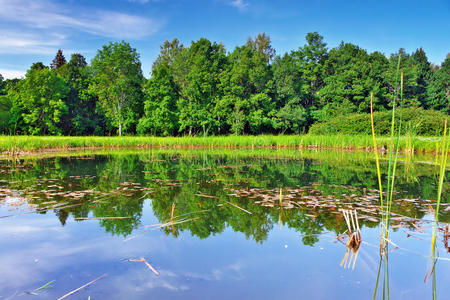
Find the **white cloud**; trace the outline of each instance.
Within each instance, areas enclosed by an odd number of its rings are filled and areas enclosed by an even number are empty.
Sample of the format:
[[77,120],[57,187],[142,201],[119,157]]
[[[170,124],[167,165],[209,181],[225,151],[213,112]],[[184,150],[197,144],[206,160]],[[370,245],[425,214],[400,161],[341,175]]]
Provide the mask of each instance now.
[[243,0],[234,0],[230,2],[230,5],[235,7],[239,9],[239,10],[243,10],[247,8],[249,5],[248,3]]
[[25,74],[26,72],[19,70],[1,69],[0,68],[0,73],[3,77],[5,79],[9,79],[20,78],[25,77]]
[[63,35],[57,34],[47,34],[43,33],[39,34],[35,33],[35,34],[26,33],[18,31],[12,31],[4,30],[0,32],[0,54],[10,53],[17,54],[41,54],[48,55],[56,53],[57,48],[62,45],[63,41],[67,38]]
[[[139,38],[153,34],[159,30],[162,24],[159,20],[118,12],[102,10],[89,10],[78,8],[76,12],[68,7],[61,6],[48,1],[22,0],[0,0],[0,18],[3,22],[8,21],[35,29],[43,29],[57,31],[63,29],[73,29],[101,36],[120,38]],[[74,14],[79,11],[78,15]]]

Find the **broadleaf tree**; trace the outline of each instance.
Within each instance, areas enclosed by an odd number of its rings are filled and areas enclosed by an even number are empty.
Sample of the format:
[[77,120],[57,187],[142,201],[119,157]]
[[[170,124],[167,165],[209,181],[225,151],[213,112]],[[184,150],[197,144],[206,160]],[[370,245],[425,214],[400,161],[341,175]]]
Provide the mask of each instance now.
[[124,131],[128,130],[132,131],[136,125],[141,114],[143,105],[141,86],[143,79],[141,67],[140,57],[136,50],[130,46],[130,44],[123,41],[121,42],[111,42],[100,49],[92,61],[93,77],[91,87],[92,91],[96,94],[108,120],[113,127],[117,128],[118,135],[121,136]]

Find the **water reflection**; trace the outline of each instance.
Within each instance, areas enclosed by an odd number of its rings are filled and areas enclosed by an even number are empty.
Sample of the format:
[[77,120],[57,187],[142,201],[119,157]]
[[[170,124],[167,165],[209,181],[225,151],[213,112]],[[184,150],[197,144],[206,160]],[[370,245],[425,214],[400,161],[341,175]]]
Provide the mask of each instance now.
[[[59,158],[23,161],[21,166],[11,167],[3,161],[1,180],[3,196],[18,195],[25,202],[43,214],[53,211],[63,226],[70,216],[81,222],[87,216],[112,218],[99,220],[99,224],[107,231],[115,235],[127,236],[140,226],[144,200],[150,198],[154,215],[162,224],[173,218],[172,206],[177,217],[191,215],[197,218],[163,229],[168,234],[178,236],[180,231],[189,230],[193,235],[203,238],[222,232],[227,226],[260,243],[266,240],[274,225],[285,225],[303,234],[303,244],[312,245],[317,242],[317,234],[328,231],[340,234],[347,228],[339,208],[357,208],[362,210],[360,221],[362,227],[375,227],[379,224],[376,188],[376,177],[370,159],[352,160],[337,160],[289,159],[285,160],[219,155],[196,155],[190,152],[182,158],[176,153],[153,152],[149,155],[133,155],[123,154],[77,158]],[[435,170],[427,165],[416,164],[414,168],[415,180],[410,179],[411,163],[409,162],[397,180],[398,196],[393,208],[393,227],[408,226],[414,228],[410,221],[419,219],[426,213],[436,191]],[[284,200],[278,204],[280,186],[284,188]],[[443,210],[441,220],[445,222],[449,220],[450,215]],[[448,202],[448,194],[444,191],[444,202]],[[116,217],[128,217],[125,219],[112,219]]]
[[[9,241],[0,253],[0,263],[4,266],[0,286],[22,288],[17,282],[27,283],[28,291],[43,284],[36,279],[58,279],[55,293],[59,296],[107,272],[112,274],[108,282],[105,278],[99,297],[117,298],[133,291],[137,298],[145,299],[149,295],[167,299],[169,290],[173,298],[227,298],[245,295],[268,297],[344,298],[371,298],[376,277],[378,249],[374,242],[379,240],[379,214],[376,175],[371,158],[364,155],[320,154],[316,153],[290,154],[274,157],[256,153],[214,153],[156,151],[147,153],[121,152],[110,155],[86,155],[80,158],[66,157],[25,160],[14,166],[4,161],[0,162],[1,237]],[[407,238],[406,231],[422,238],[416,228],[426,230],[430,221],[424,218],[436,192],[436,169],[431,165],[409,163],[408,172],[399,171],[396,199],[392,211],[392,239],[408,248],[423,240]],[[362,246],[346,254],[350,270],[338,267],[347,246],[338,244],[336,237],[349,228],[340,209],[356,209],[363,242]],[[156,281],[140,263],[124,263],[123,259],[137,259],[147,256],[161,275]],[[400,283],[397,276],[392,286],[402,287],[424,282],[420,263],[407,276],[411,283]],[[448,191],[444,191],[440,221],[449,222]],[[411,256],[400,256],[393,269],[411,265]],[[286,285],[281,288],[274,278],[282,278]],[[420,292],[410,298],[422,299],[424,293]],[[326,247],[332,242],[340,247]],[[383,261],[381,271],[388,269]],[[392,298],[402,299],[398,292]],[[213,296],[210,291],[221,291]],[[359,284],[365,288],[354,289]]]

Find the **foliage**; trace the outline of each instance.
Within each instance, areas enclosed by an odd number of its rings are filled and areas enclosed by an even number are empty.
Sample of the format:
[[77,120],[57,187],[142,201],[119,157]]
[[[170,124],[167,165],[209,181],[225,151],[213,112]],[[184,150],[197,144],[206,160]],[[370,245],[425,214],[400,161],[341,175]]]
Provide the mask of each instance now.
[[178,103],[180,131],[188,130],[189,135],[201,131],[205,137],[215,125],[214,117],[210,112],[214,109],[216,99],[221,94],[218,88],[219,80],[219,75],[222,71],[225,63],[226,56],[224,47],[216,43],[212,43],[208,40],[203,38],[196,42],[193,42],[187,50],[183,51],[183,55],[186,59],[185,64],[185,80],[181,83],[180,96]]
[[[342,42],[338,47],[328,49],[323,37],[317,32],[309,32],[305,38],[305,44],[290,52],[277,56],[268,34],[262,33],[227,52],[223,44],[201,38],[184,47],[176,38],[161,45],[160,54],[153,63],[149,80],[143,77],[138,52],[124,41],[111,43],[102,47],[89,65],[81,54],[73,54],[68,63],[59,49],[49,69],[41,62],[33,63],[25,80],[0,80],[0,132],[7,133],[81,135],[151,134],[156,136],[203,135],[287,134],[306,132],[310,129],[332,133],[345,132],[363,132],[369,135],[371,126],[342,129],[350,124],[369,125],[350,115],[368,113],[371,93],[375,111],[382,112],[390,109],[394,100],[403,108],[432,110],[450,114],[450,60],[449,56],[439,67],[430,63],[424,50],[420,48],[409,54],[402,48],[388,57],[377,51],[370,53],[356,45]],[[411,123],[404,128],[410,133],[416,131],[425,134],[437,134],[432,128],[438,123],[432,121],[433,111],[411,119],[420,123]],[[399,99],[396,92],[399,88],[397,73],[398,61],[403,75],[403,98]],[[341,124],[333,118],[347,119],[348,124]],[[327,125],[314,125],[319,122],[327,122]],[[41,77],[48,76],[48,82]],[[40,107],[43,114],[38,116]]]
[[104,118],[100,113],[101,109],[97,98],[88,87],[92,82],[92,69],[88,66],[84,57],[80,54],[74,53],[71,57],[70,61],[58,70],[59,74],[70,88],[70,91],[65,100],[68,109],[68,113],[63,120],[63,127],[66,135],[82,135],[103,134]]
[[442,111],[450,115],[450,55],[448,55],[446,59],[443,63],[441,67],[435,72],[431,74],[431,80],[427,88],[427,99],[424,104],[425,109],[433,109]]
[[[318,121],[325,121],[332,116],[341,115],[356,112],[369,112],[370,94],[374,93],[375,99],[385,99],[385,92],[382,74],[387,70],[387,62],[380,62],[368,55],[366,51],[354,45],[342,43],[339,47],[331,50],[328,58],[325,64],[324,86],[319,90],[323,110],[328,110],[326,113],[316,114]],[[372,67],[373,63],[381,63],[384,68],[376,66]],[[381,103],[382,107],[386,104]]]
[[61,49],[59,49],[55,57],[52,62],[51,67],[53,69],[58,69],[64,65],[66,64],[66,60]]
[[[439,136],[443,134],[442,127],[447,116],[442,112],[430,110],[425,110],[421,108],[403,108],[396,111],[396,128],[398,127],[400,118],[403,122],[401,134],[404,135],[409,132],[415,135],[430,136]],[[309,134],[316,134],[333,135],[336,134],[370,134],[371,127],[370,124],[370,114],[360,114],[356,113],[332,118],[327,122],[314,124],[310,129]],[[374,112],[374,121],[376,125],[376,135],[388,135],[390,132],[392,113],[388,111],[383,112]]]
[[127,43],[123,41],[108,44],[98,51],[92,62],[93,75],[91,87],[92,92],[96,94],[107,118],[113,127],[118,128],[118,134],[122,136],[122,130],[133,130],[140,116],[142,104],[141,86],[143,79],[139,57],[139,53]]
[[61,135],[63,132],[61,126],[61,119],[67,112],[67,107],[64,100],[69,91],[69,88],[62,79],[46,67],[42,68],[43,67],[39,64],[33,66],[27,73],[24,81],[20,82],[16,88],[11,90],[7,97],[13,102],[11,110],[11,120],[17,124],[20,118],[22,122],[20,127],[18,128],[21,132],[34,135],[43,134]]
[[249,39],[246,45],[236,48],[229,57],[229,64],[227,70],[221,74],[221,86],[224,94],[217,105],[221,108],[215,111],[222,110],[228,112],[223,118],[233,134],[241,134],[247,132],[254,134],[265,132],[270,132],[275,106],[273,100],[274,88],[272,72],[269,63],[273,53],[269,37],[265,35],[258,35],[255,40]]

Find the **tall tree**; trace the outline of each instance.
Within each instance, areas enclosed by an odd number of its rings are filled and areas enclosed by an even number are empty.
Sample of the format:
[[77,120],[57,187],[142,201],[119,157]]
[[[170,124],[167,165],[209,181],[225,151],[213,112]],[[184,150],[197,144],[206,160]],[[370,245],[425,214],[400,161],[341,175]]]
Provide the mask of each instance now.
[[416,82],[417,84],[415,88],[415,94],[420,105],[425,107],[427,106],[428,98],[427,91],[433,72],[431,65],[428,60],[424,50],[420,48],[414,52],[411,56],[412,63],[416,66],[417,70],[417,75]]
[[6,93],[5,83],[2,75],[0,73],[0,133],[4,134],[8,132],[9,122],[9,117],[11,106],[11,104],[8,98],[4,96]]
[[57,69],[61,67],[66,64],[66,60],[61,49],[59,49],[55,57],[52,62],[51,67],[53,69]]
[[337,115],[358,112],[369,112],[370,104],[370,94],[374,93],[377,99],[384,97],[380,88],[379,78],[379,74],[374,73],[371,62],[371,58],[366,51],[352,44],[346,44],[342,43],[339,47],[331,50],[324,67],[324,85],[320,90],[320,95],[322,103],[322,108],[315,113],[316,118],[321,121],[325,121],[332,117]]
[[3,91],[0,91],[0,132],[5,134],[16,133],[17,122],[23,123],[20,116],[20,110],[17,109],[17,102],[13,101],[14,98],[13,95],[17,94],[20,83],[23,82],[23,79],[7,79],[2,82],[0,86],[3,86]]
[[112,126],[117,127],[119,136],[121,136],[124,130],[131,129],[136,125],[142,111],[142,101],[141,86],[143,79],[139,54],[127,43],[123,41],[108,44],[102,47],[92,61],[93,74],[93,81],[91,85],[92,90],[97,95],[108,120],[110,121]]
[[[418,66],[414,62],[410,54],[406,53],[405,49],[401,48],[396,53],[392,54],[389,59],[389,68],[386,72],[386,78],[389,83],[388,96],[391,102],[393,99],[399,99],[397,104],[403,107],[420,106],[417,93]],[[400,101],[399,97],[400,83],[400,75],[397,71],[398,65],[400,61],[400,73],[403,72],[403,101]]]
[[265,33],[260,33],[255,37],[254,41],[250,36],[247,41],[247,46],[252,48],[253,50],[258,52],[263,55],[263,56],[266,60],[268,64],[269,63],[275,58],[276,51],[275,50],[271,45],[271,41],[270,36]]
[[61,117],[68,111],[64,101],[69,91],[69,88],[62,79],[53,72],[47,68],[32,68],[26,72],[25,80],[19,83],[16,89],[12,90],[10,96],[13,102],[13,110],[12,114],[16,120],[11,120],[17,123],[23,122],[24,127],[21,128],[22,132],[32,134],[47,134],[58,135],[62,134],[61,121]]
[[297,67],[295,58],[290,54],[286,54],[282,57],[277,57],[272,65],[273,74],[276,90],[276,94],[275,98],[278,111],[274,120],[274,127],[277,129],[281,129],[283,133],[287,131],[298,133],[306,126],[307,120],[307,111],[303,104],[302,98],[304,98],[303,89],[303,84],[300,71]]
[[439,69],[432,75],[427,91],[428,99],[425,105],[425,109],[430,109],[439,110],[444,112],[450,115],[450,53],[449,53]]
[[179,127],[178,122],[178,113],[177,102],[179,94],[178,91],[178,87],[175,83],[171,69],[167,62],[161,62],[153,69],[151,78],[144,84],[144,115],[139,121],[137,131],[139,134],[150,133],[156,135],[164,135],[162,136],[175,135],[177,132]]
[[215,100],[219,93],[218,87],[219,81],[219,75],[223,70],[226,59],[225,49],[220,44],[213,43],[202,37],[199,41],[193,42],[185,54],[187,70],[181,70],[186,74],[185,79],[180,86],[180,92],[181,96],[178,102],[180,129],[181,131],[186,130],[191,134],[200,130],[206,135],[215,125],[215,121],[211,112],[215,105]]
[[160,47],[160,53],[153,64],[152,69],[156,69],[157,68],[159,64],[165,64],[169,66],[173,65],[174,61],[181,53],[184,48],[184,46],[180,43],[178,39],[174,38],[170,43],[167,39]]
[[[174,38],[170,43],[167,39],[160,47],[160,53],[152,66],[151,78],[144,84],[143,93],[144,91],[144,115],[139,121],[137,132],[141,134],[149,133],[164,136],[177,134],[179,129],[177,100],[178,102],[180,86],[176,83],[176,72],[177,68],[181,67],[180,62],[183,62],[177,58],[183,53],[184,46],[179,43],[178,39]],[[185,77],[178,79],[184,81]]]
[[317,32],[311,32],[306,34],[306,44],[298,49],[297,51],[293,51],[291,55],[293,56],[298,69],[301,75],[301,79],[303,83],[302,88],[303,100],[305,107],[320,107],[320,102],[319,91],[323,86],[323,80],[324,64],[328,57],[328,53],[327,44],[323,41],[323,37]]
[[272,118],[275,112],[275,102],[273,101],[274,89],[273,77],[269,62],[273,52],[271,49],[270,39],[266,36],[261,35],[254,40],[249,39],[245,45],[240,47],[236,47],[229,57],[229,65],[226,71],[221,74],[221,88],[224,94],[220,98],[218,103],[219,107],[218,111],[228,111],[227,124],[231,127],[231,131],[235,134],[241,134],[247,132],[254,133],[269,132],[272,128]]
[[68,108],[68,113],[63,119],[63,125],[65,134],[72,135],[82,135],[101,134],[104,132],[103,123],[103,116],[99,114],[99,107],[97,107],[97,97],[88,89],[91,82],[92,74],[92,70],[88,65],[83,55],[75,53],[71,56],[70,61],[60,69],[59,74],[65,81],[70,88],[70,91],[65,102]]

